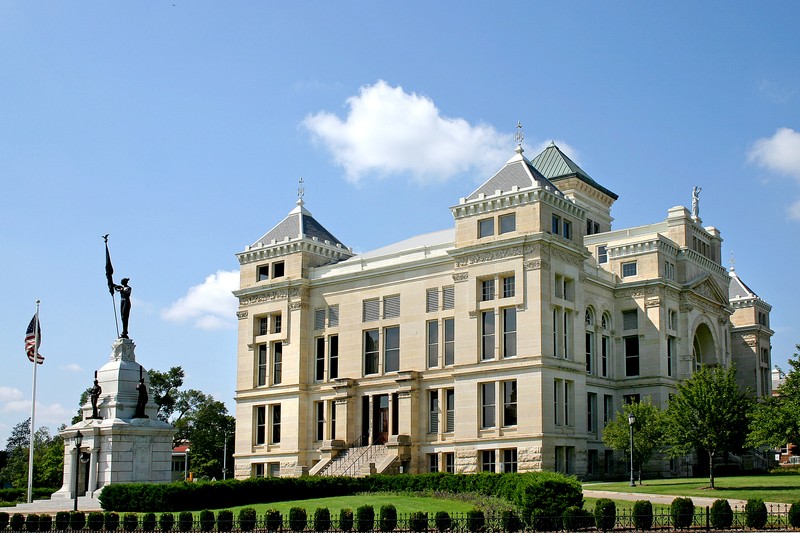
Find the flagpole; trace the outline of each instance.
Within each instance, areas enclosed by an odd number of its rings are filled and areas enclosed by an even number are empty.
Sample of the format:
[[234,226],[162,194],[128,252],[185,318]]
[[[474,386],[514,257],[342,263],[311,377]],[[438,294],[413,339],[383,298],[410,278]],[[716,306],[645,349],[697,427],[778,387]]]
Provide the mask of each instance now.
[[112,295],[112,307],[114,311],[115,323],[117,334],[117,338],[121,337],[120,336],[119,329],[119,324],[117,316],[115,297],[115,296],[112,292],[111,297]]
[[36,309],[34,329],[35,340],[34,345],[33,369],[32,388],[32,398],[30,428],[29,453],[27,496],[27,502],[32,504],[33,484],[34,439],[35,433],[35,413],[36,391],[36,379],[39,356],[38,350],[39,340],[39,311],[40,301],[36,300]]

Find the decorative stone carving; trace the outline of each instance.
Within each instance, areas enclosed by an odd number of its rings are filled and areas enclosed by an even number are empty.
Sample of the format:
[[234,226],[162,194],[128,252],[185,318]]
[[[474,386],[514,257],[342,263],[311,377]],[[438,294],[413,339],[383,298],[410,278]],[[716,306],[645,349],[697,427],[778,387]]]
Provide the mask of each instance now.
[[264,293],[247,297],[240,298],[240,305],[243,306],[259,303],[287,299],[291,297],[296,297],[300,295],[300,291],[296,288],[284,289],[271,291]]
[[247,346],[247,350],[249,351],[253,351],[254,347],[254,344],[252,343],[248,343]]
[[661,299],[658,297],[654,297],[652,298],[647,298],[645,301],[645,306],[646,308],[659,307],[661,303]]
[[615,291],[615,299],[630,298],[639,298],[647,296],[651,296],[657,294],[657,291],[655,287],[646,287],[642,288],[630,289]]
[[540,259],[536,259],[532,260],[529,260],[524,262],[524,269],[527,270],[537,270],[541,268],[542,266],[543,261]]
[[456,260],[455,266],[458,268],[481,263],[522,255],[522,247],[514,247],[483,253],[475,254]]
[[237,311],[237,313],[236,314],[238,319],[246,319],[248,316],[248,310],[245,310],[241,311]]
[[469,279],[469,274],[466,272],[460,272],[458,273],[454,273],[452,276],[454,283],[458,283],[466,281]]
[[585,260],[583,256],[576,253],[567,253],[563,251],[559,250],[554,250],[551,252],[551,256],[578,267],[582,266]]
[[304,302],[290,302],[288,306],[289,310],[293,310],[306,309],[308,308],[308,304]]

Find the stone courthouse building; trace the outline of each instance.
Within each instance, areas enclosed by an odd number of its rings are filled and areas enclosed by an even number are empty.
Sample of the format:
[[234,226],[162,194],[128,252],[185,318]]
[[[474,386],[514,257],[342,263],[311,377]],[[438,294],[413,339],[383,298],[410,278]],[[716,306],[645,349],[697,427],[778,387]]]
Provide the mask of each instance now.
[[[740,382],[761,396],[770,394],[770,307],[721,264],[721,231],[702,224],[695,196],[692,210],[679,206],[668,209],[664,220],[638,227],[613,229],[611,208],[618,195],[600,185],[553,144],[529,161],[519,145],[510,160],[482,185],[450,207],[455,227],[415,237],[357,256],[306,209],[301,194],[296,207],[273,228],[238,255],[240,270],[236,408],[235,477],[446,471],[459,473],[552,470],[597,478],[625,470],[625,462],[602,444],[603,426],[625,403],[648,397],[663,407],[680,382],[702,365],[737,365]],[[685,468],[678,461],[662,468]]]

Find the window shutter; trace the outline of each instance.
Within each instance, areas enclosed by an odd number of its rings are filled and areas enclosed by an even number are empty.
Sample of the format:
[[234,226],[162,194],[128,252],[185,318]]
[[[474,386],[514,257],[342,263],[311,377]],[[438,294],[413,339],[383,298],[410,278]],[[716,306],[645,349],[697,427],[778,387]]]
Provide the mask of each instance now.
[[426,295],[426,313],[434,312],[438,310],[439,302],[439,292],[437,288],[428,289]]
[[438,433],[439,428],[438,413],[439,412],[433,411],[430,412],[429,428],[431,433]]
[[388,296],[384,298],[384,318],[396,318],[400,316],[400,295],[394,295],[392,296]]
[[379,317],[379,311],[380,303],[378,299],[373,299],[369,300],[364,300],[362,304],[362,321],[365,322],[376,321]]
[[339,327],[339,305],[333,305],[328,308],[328,323],[329,327]]
[[454,416],[454,410],[448,410],[446,413],[446,426],[445,431],[448,432],[453,432],[454,430],[455,425]]
[[324,329],[325,325],[325,308],[319,308],[315,310],[314,321],[314,329],[319,330]]
[[443,301],[443,309],[447,310],[454,309],[454,286],[442,287]]

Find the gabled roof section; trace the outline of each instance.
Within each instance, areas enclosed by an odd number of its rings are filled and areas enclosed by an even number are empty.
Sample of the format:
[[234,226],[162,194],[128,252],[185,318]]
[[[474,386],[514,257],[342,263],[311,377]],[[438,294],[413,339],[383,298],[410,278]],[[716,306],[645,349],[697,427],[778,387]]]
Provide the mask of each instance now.
[[732,268],[729,273],[731,280],[729,287],[729,300],[744,299],[759,298],[738,276]]
[[251,245],[251,248],[294,241],[306,238],[324,243],[328,241],[331,246],[339,245],[343,248],[347,247],[316,220],[310,212],[304,208],[302,200],[298,200],[298,205],[279,223]]
[[504,193],[512,191],[515,186],[520,190],[538,187],[549,187],[556,195],[564,196],[553,183],[544,176],[533,166],[529,160],[522,155],[523,151],[519,145],[515,154],[502,168],[467,197],[467,201],[477,200],[481,194],[488,196],[495,194],[498,190]]
[[615,200],[618,199],[618,195],[599,184],[594,180],[579,166],[558,148],[553,141],[549,146],[532,160],[531,163],[542,175],[554,183],[567,178],[575,177],[607,195]]

